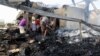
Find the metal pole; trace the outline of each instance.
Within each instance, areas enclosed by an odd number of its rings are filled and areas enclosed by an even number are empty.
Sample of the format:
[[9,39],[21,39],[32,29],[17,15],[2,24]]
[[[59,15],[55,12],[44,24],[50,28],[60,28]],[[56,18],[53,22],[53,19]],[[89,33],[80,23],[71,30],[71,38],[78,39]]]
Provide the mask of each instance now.
[[79,26],[80,32],[80,38],[82,38],[82,27],[81,22],[79,22]]

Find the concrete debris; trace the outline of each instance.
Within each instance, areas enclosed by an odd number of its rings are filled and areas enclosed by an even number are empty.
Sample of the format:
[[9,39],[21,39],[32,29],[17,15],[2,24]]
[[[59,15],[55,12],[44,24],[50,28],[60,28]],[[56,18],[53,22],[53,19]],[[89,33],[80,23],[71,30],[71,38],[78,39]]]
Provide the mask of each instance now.
[[[57,30],[55,33],[55,34],[48,36],[45,38],[43,39],[46,39],[42,41],[38,40],[38,38],[39,40],[41,36],[39,35],[39,39],[38,37],[38,35],[36,38],[32,38],[26,39],[28,38],[30,34],[29,35],[25,34],[27,35],[22,35],[18,34],[15,30],[14,32],[13,30],[14,34],[12,34],[12,32],[8,32],[8,33],[7,32],[3,31],[1,31],[7,33],[6,34],[1,34],[3,35],[0,34],[1,38],[0,43],[1,43],[0,46],[1,52],[5,53],[6,56],[100,56],[100,38],[98,36],[90,35],[92,34],[88,32],[90,31],[82,30],[82,34],[86,35],[85,34],[87,35],[85,36],[82,35],[82,38],[80,38],[80,31],[78,30],[67,30],[63,29],[61,30]],[[6,37],[7,35],[5,35],[8,34],[7,40],[2,37]],[[10,34],[11,34],[11,36],[9,36]],[[70,35],[71,34],[73,35]],[[17,35],[19,36],[16,36]],[[12,37],[13,36],[13,39]],[[9,38],[10,37],[10,40]],[[39,42],[41,43],[38,43]]]
[[[81,35],[80,34],[80,30],[71,30],[69,31],[65,29],[61,30],[63,29],[59,29],[56,31],[58,36],[63,36],[64,37],[68,36],[73,37]],[[92,34],[96,35],[94,36],[98,35],[96,36],[100,35],[100,33],[93,30],[81,30],[82,36],[82,38],[94,37],[93,36]]]

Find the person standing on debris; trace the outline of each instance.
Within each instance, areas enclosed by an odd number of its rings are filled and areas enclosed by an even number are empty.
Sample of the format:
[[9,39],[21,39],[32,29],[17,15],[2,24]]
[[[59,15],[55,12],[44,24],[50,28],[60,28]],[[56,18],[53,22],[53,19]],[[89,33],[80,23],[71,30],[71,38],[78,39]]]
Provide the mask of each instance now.
[[37,27],[36,30],[39,34],[40,32],[40,21],[41,15],[37,15],[37,17],[35,21],[36,27]]
[[19,26],[20,34],[24,34],[25,32],[25,27],[27,23],[27,19],[23,17],[22,17],[19,23]]
[[49,24],[48,25],[49,19],[48,18],[44,16],[43,18],[42,16],[41,23],[41,30],[43,37],[45,37],[47,33],[48,30],[47,27]]
[[32,23],[31,27],[34,34],[35,34],[36,30],[36,26],[35,21],[36,19],[33,13],[32,19]]

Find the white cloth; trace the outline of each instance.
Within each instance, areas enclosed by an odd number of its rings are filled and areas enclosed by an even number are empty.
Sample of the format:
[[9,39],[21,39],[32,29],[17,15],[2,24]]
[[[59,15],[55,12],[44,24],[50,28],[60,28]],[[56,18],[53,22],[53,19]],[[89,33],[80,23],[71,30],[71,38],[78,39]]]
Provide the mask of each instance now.
[[13,49],[8,51],[11,53],[13,53],[21,51],[21,49]]
[[44,23],[48,22],[48,18],[47,17],[43,17],[41,21],[42,22],[46,22]]
[[19,26],[19,29],[21,34],[25,33],[25,30],[23,26]]

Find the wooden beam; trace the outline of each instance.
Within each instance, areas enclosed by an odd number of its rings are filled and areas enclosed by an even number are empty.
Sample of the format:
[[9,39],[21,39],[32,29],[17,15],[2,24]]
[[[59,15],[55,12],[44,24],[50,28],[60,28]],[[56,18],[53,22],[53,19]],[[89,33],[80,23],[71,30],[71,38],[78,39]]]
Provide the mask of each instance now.
[[41,10],[33,8],[32,8],[25,6],[22,5],[18,6],[13,4],[9,4],[0,2],[0,4],[14,8],[19,8],[17,9],[23,10],[29,12],[35,13],[40,15],[52,17],[58,18],[60,18],[58,19],[63,18],[62,20],[75,21],[75,22],[82,21],[80,19],[72,18],[64,16],[62,16],[52,13]]
[[94,30],[98,32],[100,32],[100,28],[95,27],[97,26],[93,26],[93,25],[88,23],[84,21],[82,21],[82,25],[83,24]]

